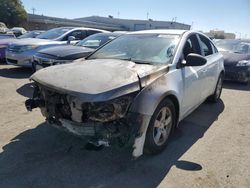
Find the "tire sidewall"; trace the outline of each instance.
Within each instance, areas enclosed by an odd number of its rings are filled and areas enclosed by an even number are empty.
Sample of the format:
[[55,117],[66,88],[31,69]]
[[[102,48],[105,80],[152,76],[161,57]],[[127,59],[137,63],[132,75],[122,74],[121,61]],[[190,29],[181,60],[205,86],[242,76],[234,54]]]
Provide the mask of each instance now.
[[[223,85],[223,74],[221,73],[217,81],[216,87],[215,91],[214,96],[216,102],[220,99],[222,91]],[[220,90],[220,94],[218,96],[216,95],[217,89],[220,79],[221,79],[222,84],[221,82],[222,85]]]
[[[173,103],[170,99],[167,98],[160,102],[153,114],[150,120],[146,135],[145,143],[144,146],[144,150],[146,153],[155,154],[159,153],[165,149],[172,134],[175,126],[176,124],[176,114],[175,107]],[[160,110],[166,106],[170,109],[172,118],[172,122],[171,127],[170,134],[166,140],[165,143],[160,146],[156,144],[153,137],[154,125],[155,121]]]

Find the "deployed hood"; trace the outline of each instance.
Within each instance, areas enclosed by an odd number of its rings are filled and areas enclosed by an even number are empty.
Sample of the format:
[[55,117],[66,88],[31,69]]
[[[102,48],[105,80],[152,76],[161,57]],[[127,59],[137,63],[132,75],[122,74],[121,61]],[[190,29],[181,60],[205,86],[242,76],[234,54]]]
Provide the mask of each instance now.
[[17,40],[13,43],[11,44],[18,45],[42,45],[57,44],[61,44],[64,42],[60,41],[56,41],[43,39],[33,38],[26,38],[22,39],[19,39]]
[[239,61],[244,60],[250,60],[250,54],[243,54],[235,53],[227,51],[222,51],[224,52],[221,52],[224,58],[224,62],[225,66],[236,65]]
[[98,101],[106,101],[130,93],[141,90],[146,84],[148,84],[163,74],[167,73],[168,67],[166,66],[159,66],[140,64],[136,64],[130,61],[107,59],[97,59],[95,60],[79,61],[74,63],[68,64],[49,67],[41,70],[32,75],[31,79],[43,86],[61,93],[65,93],[79,98],[80,100],[89,102]]
[[94,51],[94,49],[77,46],[67,45],[61,45],[59,46],[55,46],[46,48],[39,51],[39,53],[44,54],[55,57],[55,59],[61,60],[73,60],[78,58],[85,57],[85,56],[93,51]]

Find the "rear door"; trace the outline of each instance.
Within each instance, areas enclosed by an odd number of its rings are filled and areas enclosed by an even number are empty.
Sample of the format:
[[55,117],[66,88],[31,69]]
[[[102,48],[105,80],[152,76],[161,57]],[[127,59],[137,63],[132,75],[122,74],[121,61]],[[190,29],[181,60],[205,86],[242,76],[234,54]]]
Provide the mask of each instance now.
[[218,52],[210,40],[206,37],[202,35],[198,34],[198,38],[200,43],[202,54],[207,60],[207,62],[204,68],[205,83],[206,87],[204,87],[204,91],[202,92],[203,96],[202,96],[204,100],[205,98],[213,93],[215,88],[213,87],[216,85],[218,77],[219,63],[220,59],[218,57]]
[[92,30],[90,29],[88,30],[87,31],[87,36],[93,35],[94,34],[101,33],[101,31],[96,30]]

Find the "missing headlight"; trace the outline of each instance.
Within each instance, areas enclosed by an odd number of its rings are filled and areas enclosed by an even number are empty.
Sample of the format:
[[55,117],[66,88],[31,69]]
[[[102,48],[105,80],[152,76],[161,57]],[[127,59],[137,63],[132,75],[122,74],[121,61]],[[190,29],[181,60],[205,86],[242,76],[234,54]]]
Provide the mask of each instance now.
[[86,114],[87,115],[83,116],[83,121],[87,119],[94,121],[105,122],[112,121],[118,119],[119,119],[125,116],[133,98],[130,96],[126,96],[111,101],[105,102],[91,103],[87,104],[85,103],[83,107],[84,114]]

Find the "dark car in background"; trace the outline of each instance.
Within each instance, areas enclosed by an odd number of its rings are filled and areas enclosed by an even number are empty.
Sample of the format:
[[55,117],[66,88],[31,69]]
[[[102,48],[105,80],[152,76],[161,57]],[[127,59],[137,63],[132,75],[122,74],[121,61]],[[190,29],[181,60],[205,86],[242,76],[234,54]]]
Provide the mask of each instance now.
[[89,36],[75,45],[67,45],[50,47],[42,50],[38,51],[34,57],[33,66],[34,71],[53,65],[61,64],[66,63],[72,62],[74,60],[85,57],[104,44],[113,39],[121,35],[121,33],[100,33]]
[[225,75],[225,79],[227,80],[231,80],[240,82],[245,84],[249,84],[248,83],[250,79],[250,40],[234,39],[225,39],[221,40],[217,40],[215,43],[217,46],[219,51],[223,54],[224,58]]

